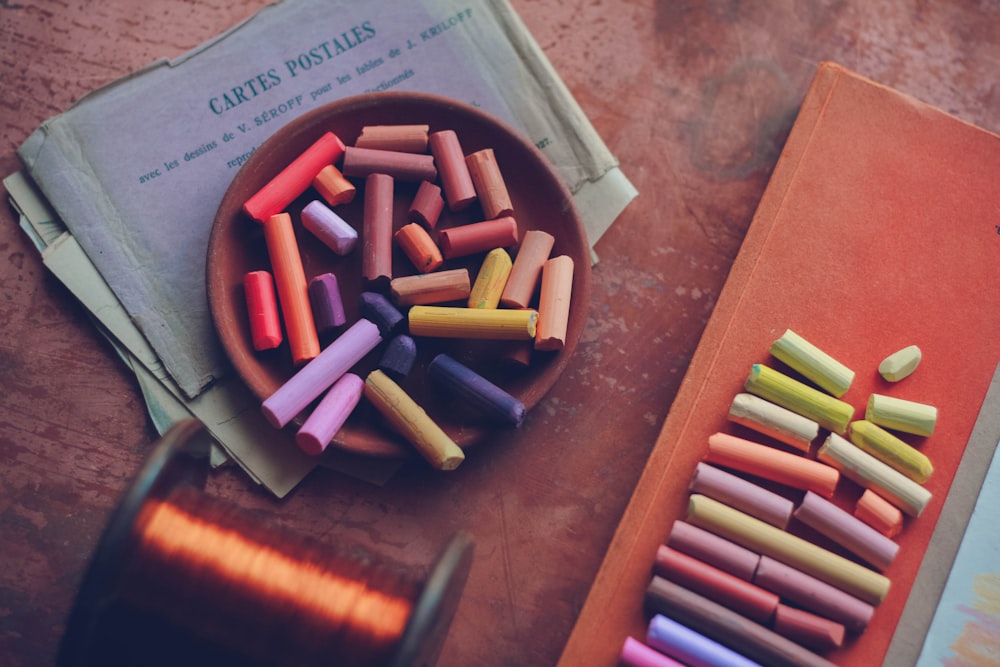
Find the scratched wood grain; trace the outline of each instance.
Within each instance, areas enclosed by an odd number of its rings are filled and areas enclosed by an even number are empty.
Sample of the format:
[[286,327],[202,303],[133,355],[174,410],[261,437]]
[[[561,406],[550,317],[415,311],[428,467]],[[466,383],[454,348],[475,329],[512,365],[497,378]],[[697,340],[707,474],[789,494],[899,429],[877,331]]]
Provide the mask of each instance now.
[[[994,131],[1000,130],[1000,6],[997,2],[899,3],[886,0],[751,3],[638,0],[514,0],[515,6],[641,194],[598,245],[589,325],[567,374],[529,417],[522,430],[476,451],[456,474],[443,477],[412,465],[381,489],[324,470],[313,475],[285,502],[275,502],[234,470],[212,475],[206,491],[277,524],[327,539],[359,544],[412,567],[426,566],[454,529],[469,529],[478,543],[471,577],[439,664],[443,667],[548,665],[556,660],[691,357],[818,60],[830,58]],[[16,667],[51,664],[78,579],[110,513],[155,436],[135,381],[64,287],[45,270],[6,205],[0,208],[0,664]],[[175,57],[248,16],[265,3],[180,0],[84,2],[77,0],[3,0],[0,9],[0,174],[19,168],[13,150],[46,118],[63,111],[82,96],[161,57]]]

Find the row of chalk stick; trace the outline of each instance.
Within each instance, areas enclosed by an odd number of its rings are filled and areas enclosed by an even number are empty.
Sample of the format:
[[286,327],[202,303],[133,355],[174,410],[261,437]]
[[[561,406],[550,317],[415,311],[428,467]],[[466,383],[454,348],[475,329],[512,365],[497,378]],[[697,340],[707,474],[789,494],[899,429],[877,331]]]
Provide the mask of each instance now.
[[[863,631],[889,590],[890,580],[882,573],[890,567],[900,547],[892,538],[902,529],[902,513],[917,517],[931,496],[915,479],[920,476],[903,462],[867,453],[866,428],[881,428],[875,421],[917,435],[930,435],[937,411],[929,406],[905,407],[902,419],[883,419],[884,411],[872,415],[872,399],[868,402],[867,426],[856,429],[842,406],[831,404],[813,388],[785,375],[772,384],[790,391],[762,393],[754,381],[760,367],[756,364],[745,384],[746,393],[735,396],[727,418],[800,451],[791,452],[724,433],[710,435],[705,459],[698,463],[690,481],[687,517],[674,523],[664,544],[658,549],[644,603],[651,616],[644,642],[629,636],[621,649],[621,663],[628,667],[668,667],[681,664],[718,665],[831,665],[822,655],[843,646],[847,638]],[[854,374],[796,334],[788,330],[770,349],[774,355],[817,386],[824,396],[845,394]],[[913,371],[919,361],[919,350],[911,347],[884,360],[879,369],[884,378],[895,383]],[[842,473],[864,488],[852,514],[831,501]],[[793,518],[836,545],[836,552],[792,534],[787,530]],[[801,492],[799,504],[726,469]],[[819,461],[806,457],[825,420],[831,432],[819,449]],[[831,431],[839,426],[857,435],[848,440]]]
[[[243,279],[253,347],[259,351],[273,349],[282,343],[281,318],[285,323],[292,360],[301,370],[263,403],[264,414],[275,427],[283,427],[327,391],[296,437],[301,447],[312,454],[322,452],[365,392],[385,406],[388,399],[347,370],[386,338],[377,380],[395,384],[411,370],[417,347],[410,335],[521,341],[517,348],[502,348],[525,366],[532,350],[559,350],[565,342],[574,264],[568,256],[550,257],[555,238],[540,230],[528,230],[520,240],[510,198],[491,148],[465,156],[455,131],[430,132],[426,124],[364,127],[352,147],[328,131],[244,204],[244,212],[262,223],[273,276],[267,270],[250,271]],[[369,290],[361,294],[361,313],[374,328],[358,323],[339,334],[347,322],[336,274],[326,273],[306,281],[291,217],[284,209],[311,187],[321,196],[301,209],[301,225],[338,255],[347,255],[358,245],[359,233],[331,208],[354,201],[357,189],[350,178],[363,178],[366,186],[361,235],[363,279]],[[525,410],[520,402],[486,379],[439,354],[427,369],[433,382],[472,404],[480,414],[506,425],[519,426]],[[449,469],[457,465],[457,448],[436,425],[423,424],[423,431],[435,433],[428,445],[425,436],[403,432],[436,467]],[[436,226],[446,201],[453,212],[480,202],[486,220],[439,231],[437,244],[428,235]],[[394,181],[419,181],[406,224],[393,234]],[[473,286],[467,269],[440,270],[445,259],[486,252]],[[393,238],[414,265],[417,275],[392,276]],[[337,354],[320,352],[320,333],[337,336],[331,345]],[[404,417],[386,415],[390,423],[408,422]],[[514,262],[506,249],[519,244]],[[336,361],[314,364],[323,356]],[[463,308],[446,305],[464,300]],[[537,293],[538,308],[530,307]],[[405,316],[396,307],[409,308]]]

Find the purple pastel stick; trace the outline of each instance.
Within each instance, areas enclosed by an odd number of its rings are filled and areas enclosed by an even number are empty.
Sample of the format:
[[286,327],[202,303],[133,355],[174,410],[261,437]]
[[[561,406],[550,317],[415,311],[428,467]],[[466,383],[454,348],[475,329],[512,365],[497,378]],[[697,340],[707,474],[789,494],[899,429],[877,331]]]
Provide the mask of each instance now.
[[649,622],[646,643],[651,647],[664,653],[691,667],[714,667],[720,665],[731,667],[760,667],[759,663],[752,661],[729,648],[661,614],[657,614]]
[[794,517],[834,541],[881,571],[885,570],[892,564],[900,545],[848,512],[810,490],[805,495],[800,505],[794,512]]
[[345,221],[323,202],[315,199],[302,209],[301,216],[303,226],[339,255],[347,255],[355,246],[358,239],[358,233],[350,224]]
[[388,341],[379,363],[378,368],[384,372],[397,382],[407,376],[415,363],[417,351],[414,339],[406,334],[401,334]]
[[843,624],[851,632],[861,632],[871,620],[874,610],[872,605],[810,575],[767,556],[762,556],[753,580],[755,584],[778,595],[783,599],[807,610]]
[[377,326],[370,321],[362,318],[344,332],[282,385],[263,402],[262,411],[268,422],[277,428],[282,428],[354,365],[379,344],[382,339]]
[[346,323],[346,317],[337,278],[333,273],[327,273],[314,277],[310,282],[308,288],[308,294],[317,331],[322,334],[341,326]]
[[508,426],[519,427],[523,421],[526,410],[522,402],[471,369],[441,352],[429,364],[427,370],[431,384],[460,399],[480,414],[488,419]]
[[357,375],[349,372],[336,381],[304,423],[296,435],[296,442],[303,451],[311,455],[319,455],[326,449],[333,437],[343,425],[358,403],[363,393],[364,380]]
[[399,332],[406,322],[406,318],[387,297],[377,292],[365,291],[360,294],[360,314],[377,325],[383,337],[387,338]]
[[760,560],[760,555],[701,528],[680,520],[676,520],[673,524],[667,540],[668,546],[716,567],[747,581],[751,581]]
[[631,637],[627,637],[620,652],[619,663],[622,667],[685,667],[683,664]]
[[795,505],[791,500],[731,473],[725,471],[700,461],[697,466],[689,486],[690,491],[706,495],[777,527],[786,529]]

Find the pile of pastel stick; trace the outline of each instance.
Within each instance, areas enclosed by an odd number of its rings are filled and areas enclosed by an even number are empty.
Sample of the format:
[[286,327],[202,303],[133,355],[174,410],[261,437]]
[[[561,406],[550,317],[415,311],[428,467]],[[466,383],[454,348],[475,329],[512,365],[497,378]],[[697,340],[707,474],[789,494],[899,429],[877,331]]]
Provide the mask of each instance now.
[[[565,343],[574,267],[570,256],[550,257],[555,239],[550,233],[532,228],[520,235],[506,184],[491,147],[465,155],[454,130],[430,131],[430,125],[376,125],[364,127],[353,146],[346,146],[338,136],[328,131],[243,204],[243,212],[262,224],[271,268],[248,272],[243,280],[254,350],[271,350],[283,344],[282,320],[293,362],[299,370],[262,403],[263,414],[275,428],[284,428],[299,415],[309,413],[295,436],[300,448],[311,454],[322,454],[363,397],[436,469],[453,470],[464,460],[463,450],[428,415],[424,408],[400,386],[418,358],[415,337],[460,338],[515,341],[518,362],[526,366],[532,350],[559,351]],[[444,353],[435,356],[426,368],[429,384],[468,404],[481,417],[505,426],[519,427],[526,412],[522,402],[479,373]],[[329,272],[306,279],[289,205],[309,191],[319,195],[301,210],[301,225],[341,257],[361,246],[362,284],[358,320],[348,324],[336,274]],[[405,225],[394,230],[395,183],[417,184]],[[483,220],[435,230],[445,206],[456,212],[478,204]],[[363,183],[361,233],[334,210],[353,201]],[[467,269],[442,269],[448,259],[485,254],[473,283]],[[351,370],[381,344],[382,352],[378,366],[363,378]],[[393,276],[394,242],[412,263],[414,274]],[[321,351],[320,334],[332,339]]]
[[[650,621],[644,642],[628,636],[621,650],[620,663],[628,667],[669,667],[677,665],[728,665],[807,666],[832,664],[824,656],[865,630],[889,590],[890,580],[884,575],[899,550],[894,538],[903,527],[903,514],[917,518],[932,497],[923,484],[933,471],[928,458],[893,432],[930,436],[938,417],[936,407],[874,393],[868,400],[863,420],[854,420],[854,408],[843,400],[855,373],[789,329],[770,348],[771,355],[792,369],[787,374],[763,364],[753,364],[742,392],[733,398],[727,419],[763,435],[752,440],[721,432],[709,436],[707,455],[698,463],[690,481],[687,516],[674,522],[665,543],[658,548],[644,602]],[[912,345],[882,360],[878,372],[893,383],[913,373],[920,360],[920,349]],[[859,486],[860,495],[852,513],[831,501],[842,476]],[[807,540],[788,529],[793,519],[806,527],[822,538]],[[813,459],[809,447],[827,433]],[[817,544],[825,537],[833,548]]]

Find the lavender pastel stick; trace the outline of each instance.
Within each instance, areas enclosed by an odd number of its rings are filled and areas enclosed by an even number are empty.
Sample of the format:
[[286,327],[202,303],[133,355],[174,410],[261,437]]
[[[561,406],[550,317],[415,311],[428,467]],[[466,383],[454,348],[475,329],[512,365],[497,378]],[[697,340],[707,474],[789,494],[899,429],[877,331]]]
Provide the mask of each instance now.
[[685,667],[683,664],[631,637],[627,637],[620,652],[619,662],[622,667]]
[[760,667],[759,663],[753,661],[676,621],[661,614],[656,614],[649,622],[646,642],[649,646],[693,667],[712,667],[722,665],[729,667]]
[[429,379],[433,385],[459,398],[488,419],[508,426],[519,427],[523,421],[526,411],[522,402],[471,369],[441,352],[429,363],[427,370]]
[[360,314],[377,325],[382,336],[386,338],[399,332],[406,322],[406,318],[387,297],[377,292],[365,291],[360,294]]
[[794,509],[794,504],[791,500],[740,477],[703,462],[699,461],[689,486],[690,491],[707,495],[779,528],[786,529]]
[[263,402],[262,411],[268,422],[277,428],[282,428],[354,365],[379,344],[382,339],[377,326],[362,317],[274,392]]
[[416,344],[413,338],[406,334],[400,334],[389,341],[386,345],[379,363],[378,368],[394,380],[398,381],[406,377],[412,369],[415,362],[417,353]]
[[356,230],[320,200],[313,200],[302,209],[301,216],[303,226],[339,255],[347,255],[355,246],[358,239],[358,234]]
[[885,571],[891,564],[898,552],[899,545],[895,542],[848,512],[809,490],[805,495],[801,503],[794,513],[795,518],[831,539],[881,571]]
[[336,381],[304,423],[296,435],[296,442],[303,451],[311,455],[319,455],[324,451],[358,404],[363,392],[364,380],[357,375],[349,372]]
[[743,547],[703,529],[680,520],[675,520],[673,524],[667,540],[667,545],[675,549],[747,581],[751,581],[760,560],[759,555]]
[[346,323],[346,317],[338,282],[336,276],[330,272],[314,277],[310,282],[308,288],[308,294],[317,331],[321,333],[326,333]]

